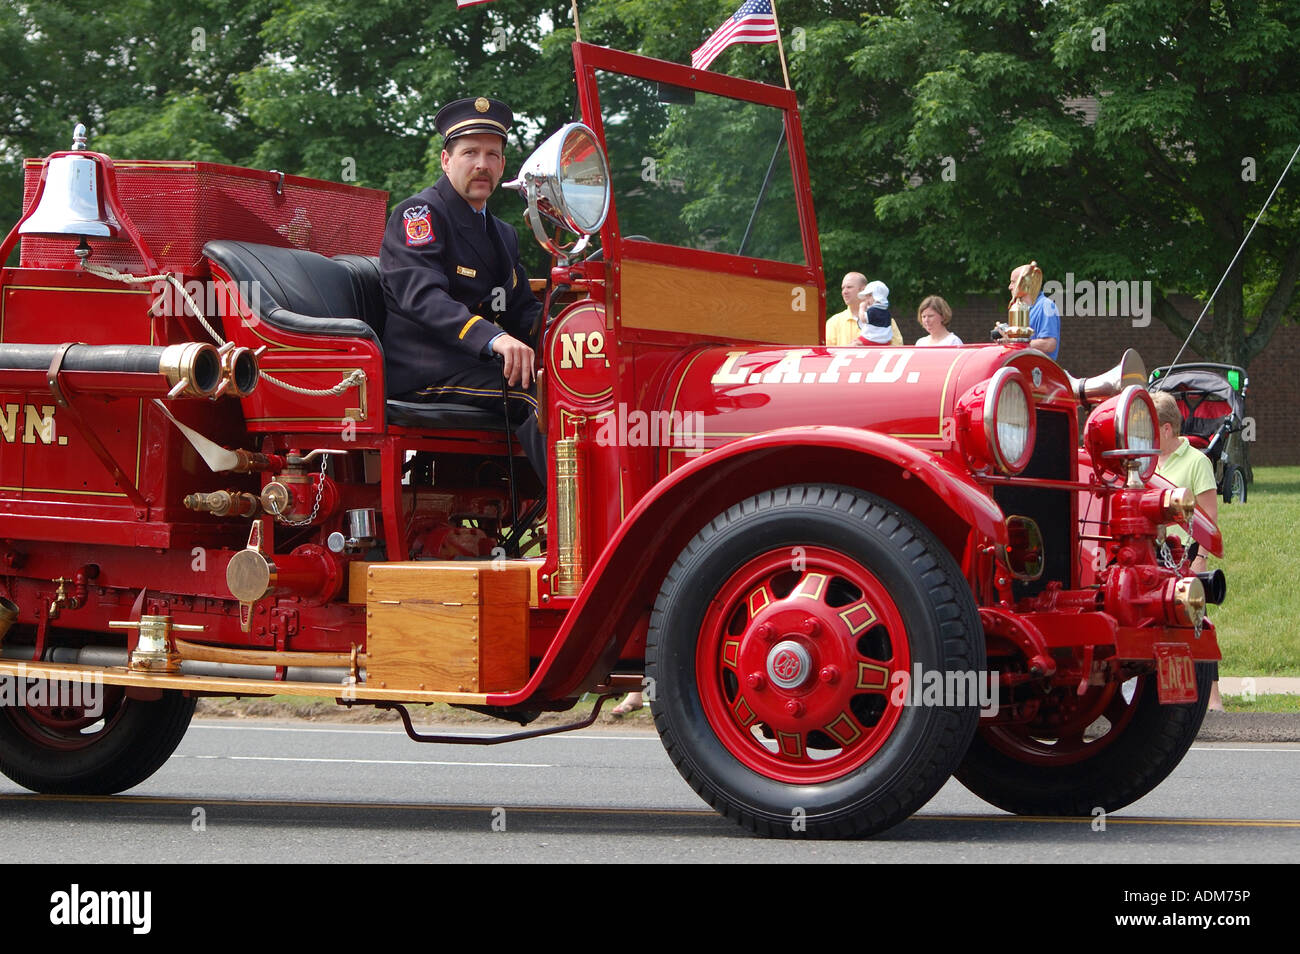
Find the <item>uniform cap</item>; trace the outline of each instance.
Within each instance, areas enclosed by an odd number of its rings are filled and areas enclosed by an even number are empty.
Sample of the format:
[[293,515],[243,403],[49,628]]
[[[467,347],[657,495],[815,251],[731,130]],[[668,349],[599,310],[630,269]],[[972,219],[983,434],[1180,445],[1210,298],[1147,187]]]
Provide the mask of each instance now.
[[444,146],[460,136],[475,134],[494,134],[506,138],[513,119],[513,112],[504,102],[483,97],[460,99],[443,106],[435,116],[435,127],[444,139]]

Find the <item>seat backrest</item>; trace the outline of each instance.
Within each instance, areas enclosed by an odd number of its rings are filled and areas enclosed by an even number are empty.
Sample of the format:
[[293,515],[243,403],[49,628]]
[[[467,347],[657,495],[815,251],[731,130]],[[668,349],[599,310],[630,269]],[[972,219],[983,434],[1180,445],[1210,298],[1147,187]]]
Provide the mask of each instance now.
[[355,254],[340,254],[333,257],[333,261],[339,262],[350,271],[353,281],[355,294],[361,310],[361,318],[382,338],[386,320],[386,307],[382,284],[378,257]]
[[363,290],[357,277],[356,268],[308,251],[229,240],[213,240],[204,245],[204,253],[240,284],[247,284],[249,291],[240,295],[258,317],[272,326],[301,334],[360,337],[378,342],[379,336],[367,321]]

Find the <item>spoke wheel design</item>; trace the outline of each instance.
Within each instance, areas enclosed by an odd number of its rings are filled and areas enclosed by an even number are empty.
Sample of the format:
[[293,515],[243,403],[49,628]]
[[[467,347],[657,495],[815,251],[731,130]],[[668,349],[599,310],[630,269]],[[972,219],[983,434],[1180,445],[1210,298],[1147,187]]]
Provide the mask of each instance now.
[[981,725],[956,776],[969,790],[994,805],[1017,814],[1090,816],[1098,810],[1115,811],[1149,793],[1175,769],[1194,740],[1203,721],[1215,667],[1211,664],[1196,664],[1198,702],[1184,705],[1160,705],[1154,675],[1139,676],[1126,686],[1116,683],[1091,691],[1073,708],[1055,698],[1044,700],[1038,714],[1027,723],[1014,725]]
[[0,707],[0,771],[18,784],[37,792],[59,794],[112,794],[135,786],[153,774],[170,756],[186,732],[196,701],[177,692],[164,692],[160,700],[145,701],[128,697],[122,687],[90,683],[70,692],[70,684],[45,684],[37,689],[28,689],[29,697],[41,700],[41,705]]
[[1121,737],[1137,710],[1139,701],[1149,677],[1135,678],[1128,687],[1112,682],[1103,687],[1093,687],[1082,697],[1071,693],[1053,701],[1053,705],[1040,707],[1035,718],[1022,725],[981,727],[981,735],[997,750],[1022,762],[1044,766],[1055,766],[1075,763],[1091,758]]
[[889,700],[900,683],[895,674],[909,672],[910,656],[903,620],[884,586],[874,574],[850,558],[821,547],[805,548],[795,558],[788,547],[757,556],[734,574],[715,599],[706,616],[697,648],[698,687],[708,721],[730,752],[747,767],[779,781],[809,783],[830,780],[865,763],[880,747],[898,723],[903,705]]
[[1231,472],[1226,500],[1230,503],[1244,503],[1247,497],[1246,478],[1243,468],[1233,466]]
[[13,708],[7,713],[15,728],[34,744],[55,751],[76,751],[91,747],[102,737],[111,731],[126,709],[124,689],[117,686],[102,686],[100,704],[89,710],[85,705],[47,705]]
[[695,536],[671,569],[656,601],[647,636],[646,672],[653,688],[651,705],[663,743],[681,774],[710,805],[755,832],[784,837],[849,837],[875,833],[903,820],[928,801],[956,768],[976,728],[977,700],[940,700],[931,705],[905,705],[904,672],[968,672],[984,660],[983,632],[972,597],[952,557],[917,521],[878,498],[839,486],[798,485],[758,494],[720,514]]

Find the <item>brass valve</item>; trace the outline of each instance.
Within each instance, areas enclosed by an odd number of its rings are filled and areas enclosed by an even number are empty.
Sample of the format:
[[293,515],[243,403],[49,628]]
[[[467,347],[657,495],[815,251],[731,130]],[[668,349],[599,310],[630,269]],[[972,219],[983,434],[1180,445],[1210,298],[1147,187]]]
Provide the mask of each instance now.
[[116,629],[138,629],[139,633],[136,649],[131,653],[128,666],[129,670],[173,673],[181,671],[181,658],[174,645],[171,635],[172,630],[191,632],[204,632],[205,625],[174,624],[170,616],[145,614],[137,621],[109,621],[109,627]]
[[240,517],[257,515],[260,508],[260,501],[258,496],[253,493],[223,490],[206,493],[196,493],[188,495],[184,498],[183,504],[188,509],[200,512],[209,512],[216,516],[229,516]]

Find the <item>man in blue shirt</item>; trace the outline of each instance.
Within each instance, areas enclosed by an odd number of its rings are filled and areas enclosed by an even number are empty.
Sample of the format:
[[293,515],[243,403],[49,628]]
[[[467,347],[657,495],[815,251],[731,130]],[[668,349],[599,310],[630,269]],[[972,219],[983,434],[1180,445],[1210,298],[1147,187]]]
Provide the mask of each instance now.
[[[1031,280],[1021,295],[1017,294],[1021,276],[1028,270],[1038,271],[1036,264],[1032,263],[1017,268],[1011,273],[1009,291],[1013,298],[1022,297],[1026,304],[1030,304],[1030,327],[1032,334],[1030,346],[1046,354],[1055,361],[1059,352],[1060,334],[1060,314],[1055,302],[1041,291],[1042,284],[1040,271],[1036,281]],[[1031,293],[1028,289],[1038,289],[1036,301],[1030,302]]]

